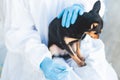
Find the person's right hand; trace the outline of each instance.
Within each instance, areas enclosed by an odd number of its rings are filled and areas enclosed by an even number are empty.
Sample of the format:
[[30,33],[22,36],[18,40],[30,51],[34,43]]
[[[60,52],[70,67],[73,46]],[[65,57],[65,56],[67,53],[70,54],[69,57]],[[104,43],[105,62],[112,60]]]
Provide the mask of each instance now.
[[66,69],[66,67],[54,62],[53,60],[49,58],[45,58],[40,65],[40,67],[44,73],[46,78],[48,78],[50,80],[62,80],[67,76],[68,72]]
[[71,24],[74,24],[77,19],[78,15],[82,15],[84,12],[84,6],[81,4],[75,4],[73,5],[62,10],[62,11],[57,17],[58,19],[62,18],[62,24],[61,22],[62,26],[63,27],[69,28]]

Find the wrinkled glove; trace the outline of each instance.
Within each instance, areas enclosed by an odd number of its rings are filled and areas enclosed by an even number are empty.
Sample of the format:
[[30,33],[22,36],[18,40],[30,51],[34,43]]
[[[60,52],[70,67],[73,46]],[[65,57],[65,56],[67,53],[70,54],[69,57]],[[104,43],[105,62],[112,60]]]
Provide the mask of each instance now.
[[83,6],[78,4],[74,4],[74,5],[63,10],[57,17],[58,19],[62,18],[62,23],[61,23],[63,27],[69,28],[70,24],[74,24],[78,16],[78,15],[82,15],[84,11],[84,10]]
[[52,59],[48,58],[45,58],[40,65],[40,67],[43,71],[45,75],[46,78],[50,80],[62,80],[67,76],[68,72],[69,71],[67,71],[65,66],[61,66],[60,64],[55,63]]

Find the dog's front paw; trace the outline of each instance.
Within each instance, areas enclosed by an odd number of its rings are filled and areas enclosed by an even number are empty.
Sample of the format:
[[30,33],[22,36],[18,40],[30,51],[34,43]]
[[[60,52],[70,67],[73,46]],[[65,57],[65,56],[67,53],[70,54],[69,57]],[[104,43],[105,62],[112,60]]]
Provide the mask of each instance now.
[[85,66],[86,66],[86,65],[85,61],[80,61],[78,64],[78,66],[82,67]]

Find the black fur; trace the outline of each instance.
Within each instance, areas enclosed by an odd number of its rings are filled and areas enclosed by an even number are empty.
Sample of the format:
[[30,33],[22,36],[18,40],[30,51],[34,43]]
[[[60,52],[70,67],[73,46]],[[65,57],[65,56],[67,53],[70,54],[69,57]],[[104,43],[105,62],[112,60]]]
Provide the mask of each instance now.
[[91,26],[92,23],[97,22],[99,24],[98,27],[92,29],[92,30],[97,32],[96,34],[102,33],[101,32],[102,27],[103,29],[103,21],[99,14],[100,6],[100,1],[97,1],[94,6],[92,10],[88,12],[84,12],[84,13],[83,15],[79,15],[75,23],[75,24],[69,26],[71,27],[67,28],[62,27],[61,23],[61,19],[56,18],[50,23],[49,28],[49,37],[48,35],[49,39],[48,46],[49,47],[53,44],[55,44],[62,49],[66,49],[69,53],[72,53],[68,47],[64,40],[64,37],[78,38],[76,39],[80,40],[84,32],[86,32],[90,30]]

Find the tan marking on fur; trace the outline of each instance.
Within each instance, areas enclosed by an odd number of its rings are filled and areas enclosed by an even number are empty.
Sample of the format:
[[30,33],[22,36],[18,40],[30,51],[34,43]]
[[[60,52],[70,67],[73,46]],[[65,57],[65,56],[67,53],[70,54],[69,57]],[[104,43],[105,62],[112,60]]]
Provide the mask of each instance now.
[[89,32],[84,32],[87,34],[91,36],[92,38],[97,39],[99,38],[99,35],[94,33],[97,33],[95,31],[91,31]]
[[64,37],[64,40],[67,45],[69,42],[77,40],[78,39],[68,37]]
[[85,62],[79,59],[77,55],[75,54],[76,55],[71,55],[70,53],[71,58],[79,65],[77,66],[84,66],[85,64]]
[[52,55],[61,55],[59,54],[63,55],[68,51],[64,50],[63,50],[56,45],[54,43],[52,46],[51,45],[49,49]]
[[76,51],[78,57],[83,61],[85,61],[85,60],[81,53],[80,48],[80,41],[78,41],[76,45],[77,50]]
[[[70,45],[68,45],[68,46],[72,52],[73,54],[74,55],[70,54],[69,54],[74,61],[80,66],[84,66],[85,64],[85,62],[78,57],[77,53],[75,53]],[[80,49],[80,46],[79,47]]]

